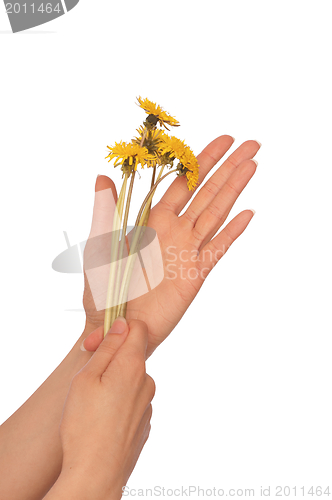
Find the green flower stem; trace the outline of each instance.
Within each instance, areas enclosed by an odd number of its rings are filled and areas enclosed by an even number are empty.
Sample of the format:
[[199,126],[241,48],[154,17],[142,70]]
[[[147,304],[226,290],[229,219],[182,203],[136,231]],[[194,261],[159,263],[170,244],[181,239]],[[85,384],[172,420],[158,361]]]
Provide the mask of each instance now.
[[135,228],[135,231],[131,245],[126,265],[124,272],[118,301],[119,303],[117,314],[117,316],[121,316],[125,317],[127,306],[127,299],[130,280],[134,266],[137,254],[137,250],[141,237],[144,233],[145,229],[145,226],[143,226],[143,222],[146,216],[146,212],[144,212],[140,221],[140,225]]
[[[151,197],[148,203],[149,207],[145,220],[143,224],[144,225],[146,226],[148,222],[150,212],[152,203],[152,197]],[[165,165],[163,165],[160,170],[158,174],[157,180],[158,182],[160,178],[165,167]],[[154,167],[154,170],[151,185],[151,190],[154,185],[156,167]],[[154,190],[153,195],[155,192]]]
[[145,128],[143,134],[140,144],[140,147],[142,147],[148,131],[147,128]]
[[[149,205],[149,209],[144,222],[143,225],[147,226],[148,221],[150,212],[151,211],[152,197],[148,203]],[[153,187],[155,182],[156,166],[153,167],[153,172],[151,181],[151,185],[150,190]],[[163,170],[164,166],[161,168],[161,172]],[[159,172],[159,176],[157,180],[159,179],[160,175],[160,173]]]
[[143,202],[137,217],[135,225],[136,226],[138,225],[142,215],[145,206],[150,199],[150,196],[152,200],[152,197],[156,188],[161,181],[169,175],[177,170],[178,169],[173,169],[163,176],[158,179],[149,192]]
[[155,181],[156,166],[153,167],[153,172],[152,177],[150,190],[153,186]]
[[162,171],[159,174],[158,179],[148,194],[143,203],[137,218],[135,225],[136,226],[131,245],[123,277],[118,301],[119,305],[118,307],[117,316],[125,316],[127,305],[127,297],[129,288],[130,280],[141,239],[144,234],[148,216],[150,211],[151,202],[157,186],[165,177],[176,170],[173,170],[161,177]]
[[111,324],[111,311],[113,296],[114,281],[116,268],[118,248],[119,241],[118,236],[121,225],[127,182],[128,178],[128,174],[125,175],[118,200],[116,205],[113,219],[111,248],[110,271],[108,288],[107,293],[105,310],[104,327],[104,337],[110,328]]
[[162,166],[158,174],[157,180],[158,182],[161,177],[163,171],[165,167],[165,165],[162,165]]
[[114,306],[111,313],[111,326],[114,321],[118,316],[117,312],[118,308],[118,298],[119,294],[120,284],[122,269],[122,263],[124,251],[124,247],[126,239],[126,235],[128,219],[130,205],[136,171],[134,169],[131,175],[131,181],[129,186],[126,204],[123,222],[122,227],[122,234],[119,251],[118,261],[118,265],[114,295]]

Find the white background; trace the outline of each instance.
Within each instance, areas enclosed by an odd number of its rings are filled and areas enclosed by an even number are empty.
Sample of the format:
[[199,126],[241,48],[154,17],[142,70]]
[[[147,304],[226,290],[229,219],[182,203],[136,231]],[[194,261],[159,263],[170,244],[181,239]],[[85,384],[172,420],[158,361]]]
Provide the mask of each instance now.
[[191,485],[241,488],[267,486],[327,486],[331,480],[332,411],[331,404],[331,166],[331,4],[327,1],[245,1],[91,2],[82,0],[70,13],[44,26],[12,36],[4,7],[0,5],[1,81],[1,268],[2,298],[0,378],[1,382],[0,422],[6,420],[52,372],[75,343],[84,326],[84,313],[65,310],[81,308],[83,275],[58,274],[51,269],[53,258],[66,248],[63,231],[67,232],[72,245],[87,238],[90,227],[96,175],[107,174],[120,186],[120,175],[104,159],[107,144],[131,139],[144,114],[134,103],[138,94],[160,104],[182,123],[175,133],[198,153],[217,136],[228,133],[236,138],[232,151],[248,138],[262,141],[257,172],[232,210],[230,217],[249,207],[257,212],[246,231],[212,272],[195,301],[174,331],[146,364],[157,385],[151,435],[129,483],[130,488]]

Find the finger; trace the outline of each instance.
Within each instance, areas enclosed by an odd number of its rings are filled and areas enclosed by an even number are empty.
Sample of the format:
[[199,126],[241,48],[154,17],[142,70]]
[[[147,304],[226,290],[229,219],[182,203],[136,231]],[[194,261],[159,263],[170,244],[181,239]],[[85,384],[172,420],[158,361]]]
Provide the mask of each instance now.
[[93,355],[85,366],[83,371],[87,371],[101,377],[106,370],[115,354],[124,343],[127,337],[129,330],[128,324],[124,318],[119,317],[114,322],[111,328]]
[[92,238],[112,231],[113,216],[115,207],[117,200],[117,195],[114,183],[109,177],[103,175],[97,177],[95,188],[95,197],[92,222],[89,238]]
[[[207,174],[224,155],[232,145],[234,141],[233,137],[226,135],[224,135],[217,138],[213,141],[196,157],[199,165],[199,184],[201,183]],[[166,207],[178,215],[193,195],[194,191],[189,191],[187,186],[186,177],[182,176],[176,178],[167,190],[155,208],[158,206],[163,211]]]
[[199,217],[192,230],[192,238],[194,242],[198,243],[200,247],[206,242],[210,240],[213,235],[217,232],[226,219],[229,212],[236,200],[255,172],[257,167],[256,163],[252,160],[246,160],[235,170],[233,174],[226,182],[221,190]]
[[103,341],[104,337],[104,327],[100,326],[88,335],[83,341],[81,345],[81,350],[92,352],[96,351],[102,341]]
[[253,139],[245,142],[230,155],[204,185],[199,191],[182,217],[195,224],[198,218],[219,192],[236,169],[246,160],[252,159],[256,155],[262,145]]
[[[137,376],[141,367],[145,374],[145,365],[146,353],[148,338],[148,332],[147,325],[143,322],[139,320],[131,320],[129,323],[129,334],[123,346],[117,353],[112,364],[115,366],[117,361],[121,364],[125,359],[127,365],[133,372],[133,376]],[[111,370],[111,364],[109,368]]]
[[203,247],[199,254],[199,266],[201,276],[204,280],[214,266],[228,250],[233,243],[242,233],[246,228],[251,220],[255,212],[252,210],[245,210],[239,214],[226,225],[226,226],[219,234]]
[[[84,294],[84,308],[90,315],[95,313],[96,309],[96,305],[94,301],[99,292],[96,292],[95,275],[93,270],[109,263],[112,238],[112,230],[113,216],[117,199],[116,189],[112,180],[106,176],[101,175],[97,177],[95,188],[95,198],[91,228],[89,236],[84,248],[83,258],[84,276],[84,284],[87,294]],[[87,301],[87,297],[91,297],[90,301]]]

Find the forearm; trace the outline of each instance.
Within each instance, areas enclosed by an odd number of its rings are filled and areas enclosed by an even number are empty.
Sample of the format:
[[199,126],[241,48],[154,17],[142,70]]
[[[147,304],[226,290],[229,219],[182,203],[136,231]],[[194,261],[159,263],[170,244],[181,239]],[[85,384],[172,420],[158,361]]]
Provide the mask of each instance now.
[[0,498],[8,500],[38,500],[42,498],[55,482],[60,474],[62,462],[62,450],[59,433],[59,425],[65,400],[73,377],[86,363],[91,358],[91,353],[80,351],[80,345],[83,339],[89,332],[84,333],[61,363],[27,401],[9,418],[0,427]]
[[122,490],[118,488],[107,488],[103,485],[97,485],[90,473],[78,474],[73,471],[69,471],[73,473],[61,473],[58,479],[50,490],[46,495],[43,500],[89,500],[120,500],[122,495]]

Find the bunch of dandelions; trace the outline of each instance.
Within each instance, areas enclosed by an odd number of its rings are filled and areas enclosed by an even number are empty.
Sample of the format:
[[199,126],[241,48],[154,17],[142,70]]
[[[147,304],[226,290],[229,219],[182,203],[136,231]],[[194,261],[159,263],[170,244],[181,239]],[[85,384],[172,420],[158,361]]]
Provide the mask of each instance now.
[[[163,128],[169,131],[168,126],[176,127],[180,125],[178,121],[167,113],[159,106],[146,99],[139,97],[138,101],[139,105],[148,115],[142,125],[137,129],[138,135],[130,143],[120,142],[111,147],[107,146],[110,151],[107,157],[109,161],[115,160],[114,166],[121,166],[123,181],[116,206],[113,221],[109,281],[106,301],[104,327],[104,337],[117,317],[126,315],[128,290],[135,259],[144,230],[147,225],[153,196],[159,183],[174,171],[179,176],[186,176],[188,189],[193,190],[198,182],[198,175],[199,165],[191,149],[181,140],[164,132]],[[131,241],[125,268],[122,276],[122,263],[124,255],[129,209],[133,191],[133,187],[138,165],[146,166],[152,170],[151,187],[142,204],[136,219],[135,228]],[[129,187],[127,193],[127,185],[130,178]],[[164,174],[165,169],[170,170]],[[119,237],[121,229],[121,240]]]

